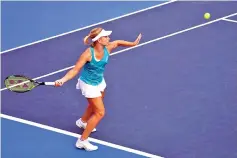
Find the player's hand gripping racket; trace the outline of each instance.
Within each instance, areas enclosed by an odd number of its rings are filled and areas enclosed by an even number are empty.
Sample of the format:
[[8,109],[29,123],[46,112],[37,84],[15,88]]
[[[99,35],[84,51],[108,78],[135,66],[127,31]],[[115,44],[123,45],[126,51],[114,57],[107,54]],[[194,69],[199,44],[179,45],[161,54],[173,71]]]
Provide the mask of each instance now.
[[42,82],[36,81],[25,76],[21,75],[11,75],[6,78],[4,82],[7,89],[13,92],[20,93],[22,93],[30,91],[39,86],[45,85],[48,86],[55,86],[55,82]]

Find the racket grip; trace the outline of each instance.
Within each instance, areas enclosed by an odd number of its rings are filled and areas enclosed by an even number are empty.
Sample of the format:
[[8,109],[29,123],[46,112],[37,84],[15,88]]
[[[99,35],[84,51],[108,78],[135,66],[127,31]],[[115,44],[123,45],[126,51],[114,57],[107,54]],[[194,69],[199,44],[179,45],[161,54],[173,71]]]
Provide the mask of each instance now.
[[55,82],[45,82],[44,81],[45,85],[54,86],[55,86]]

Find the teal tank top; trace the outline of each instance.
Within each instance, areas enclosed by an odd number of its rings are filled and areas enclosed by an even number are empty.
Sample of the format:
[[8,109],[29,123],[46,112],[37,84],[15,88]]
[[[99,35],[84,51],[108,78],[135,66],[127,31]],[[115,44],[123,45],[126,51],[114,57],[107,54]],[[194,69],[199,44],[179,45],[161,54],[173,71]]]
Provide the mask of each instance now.
[[105,67],[108,62],[109,57],[109,53],[105,46],[104,49],[104,54],[102,59],[100,60],[98,60],[95,58],[94,49],[93,47],[90,47],[90,51],[92,56],[92,60],[91,61],[86,63],[83,68],[82,71],[82,72],[79,78],[84,82],[90,85],[94,85],[95,86],[101,83],[102,81],[103,80]]

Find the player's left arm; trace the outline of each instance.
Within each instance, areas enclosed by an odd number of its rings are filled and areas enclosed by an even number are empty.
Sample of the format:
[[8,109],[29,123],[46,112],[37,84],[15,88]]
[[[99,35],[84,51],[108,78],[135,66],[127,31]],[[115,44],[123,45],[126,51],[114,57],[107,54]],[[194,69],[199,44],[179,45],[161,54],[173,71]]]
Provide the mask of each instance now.
[[107,45],[107,49],[110,51],[108,52],[112,52],[112,50],[116,49],[116,48],[121,46],[124,47],[132,47],[138,45],[142,36],[140,33],[134,42],[133,42],[122,40],[116,40],[112,42],[110,42],[108,46]]

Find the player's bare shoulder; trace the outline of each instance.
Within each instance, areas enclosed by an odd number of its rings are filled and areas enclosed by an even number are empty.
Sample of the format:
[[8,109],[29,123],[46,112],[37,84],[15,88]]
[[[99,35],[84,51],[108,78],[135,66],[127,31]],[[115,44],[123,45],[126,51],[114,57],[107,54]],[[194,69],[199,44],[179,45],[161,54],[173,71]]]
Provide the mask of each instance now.
[[110,54],[117,46],[117,41],[111,41],[113,42],[109,42],[109,43],[106,47]]
[[88,48],[82,53],[80,58],[81,58],[87,61],[91,61],[92,57],[90,48]]

